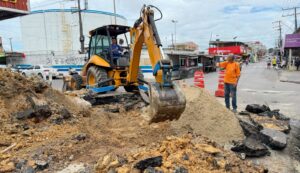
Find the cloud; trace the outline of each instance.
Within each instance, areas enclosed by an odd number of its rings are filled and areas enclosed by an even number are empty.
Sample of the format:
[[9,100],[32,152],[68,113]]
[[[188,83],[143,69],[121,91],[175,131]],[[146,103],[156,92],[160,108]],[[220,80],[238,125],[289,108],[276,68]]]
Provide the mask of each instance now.
[[[170,20],[177,19],[177,42],[194,41],[200,45],[200,49],[204,50],[208,47],[208,43],[212,34],[212,39],[216,39],[215,35],[219,35],[218,38],[222,40],[231,40],[236,36],[238,41],[261,41],[269,47],[273,46],[275,41],[278,37],[278,31],[274,30],[272,22],[280,19],[293,28],[293,18],[282,18],[282,13],[281,8],[289,7],[297,5],[300,5],[300,2],[291,3],[291,1],[281,0],[193,0],[115,0],[118,14],[125,16],[128,20],[128,25],[132,26],[134,22],[139,16],[140,9],[145,4],[153,4],[160,8],[164,16],[163,19],[157,22],[157,26],[164,45],[171,43],[171,35],[175,30],[174,25]],[[31,0],[31,6],[35,8],[32,10],[52,8],[60,8],[63,6],[66,8],[74,7],[77,3],[73,2],[68,2],[61,0],[55,0],[51,1],[43,0]],[[21,41],[19,21],[15,19],[9,22],[3,21],[0,22],[0,27],[8,25],[10,29],[0,29],[0,34],[6,38],[12,35],[16,37],[15,41]],[[113,0],[89,0],[89,9],[113,12]],[[290,28],[283,26],[283,33],[288,33],[292,32]]]

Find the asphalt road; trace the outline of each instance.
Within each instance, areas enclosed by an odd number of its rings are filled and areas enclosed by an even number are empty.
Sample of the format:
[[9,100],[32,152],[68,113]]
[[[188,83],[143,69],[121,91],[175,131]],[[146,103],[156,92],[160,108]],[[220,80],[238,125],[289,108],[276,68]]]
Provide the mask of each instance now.
[[[282,113],[292,118],[300,119],[300,105],[298,105],[300,102],[300,84],[282,82],[281,83],[279,79],[281,74],[280,70],[266,68],[266,62],[262,61],[262,62],[250,64],[247,66],[244,65],[242,69],[241,76],[238,86],[237,96],[238,106],[238,110],[244,110],[247,104],[264,104],[269,105],[271,109],[280,109]],[[205,87],[210,93],[214,95],[215,90],[217,89],[218,81],[218,72],[205,74]],[[187,83],[193,83],[193,79],[186,79]],[[224,98],[219,98],[220,102],[224,104]]]

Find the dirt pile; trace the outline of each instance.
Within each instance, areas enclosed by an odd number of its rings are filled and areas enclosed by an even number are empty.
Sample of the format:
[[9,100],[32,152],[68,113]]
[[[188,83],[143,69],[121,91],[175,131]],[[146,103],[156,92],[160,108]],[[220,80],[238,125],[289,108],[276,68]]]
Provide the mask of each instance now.
[[[37,171],[43,162],[47,166],[53,156],[61,160],[64,155],[60,153],[61,148],[68,147],[74,141],[71,136],[82,133],[74,124],[78,124],[78,118],[89,115],[89,111],[87,109],[87,105],[84,105],[79,98],[75,97],[71,99],[58,91],[54,90],[38,77],[32,77],[28,78],[16,73],[6,70],[0,69],[0,157],[0,172],[10,172],[16,169],[27,166],[31,166]],[[69,140],[68,146],[63,146],[65,140]],[[40,159],[44,160],[41,163]],[[35,164],[28,164],[32,162]]]
[[27,119],[33,119],[37,122],[43,119],[46,119],[53,115],[62,115],[61,119],[62,118],[66,118],[71,116],[71,114],[77,114],[81,112],[77,105],[63,94],[58,91],[54,90],[47,85],[47,83],[43,82],[40,78],[36,77],[27,78],[18,73],[11,72],[11,71],[2,69],[0,72],[0,110],[1,108],[0,116],[2,119],[15,118],[20,120]]
[[118,156],[111,154],[107,155],[98,161],[98,163],[95,168],[97,173],[108,172],[126,173],[133,172],[185,172],[196,173],[201,172],[205,173],[224,172],[264,172],[264,168],[260,166],[256,166],[249,162],[243,161],[230,152],[224,150],[218,147],[217,144],[205,138],[199,137],[194,137],[190,134],[182,137],[167,137],[167,139],[162,142],[154,144],[150,147],[141,148],[137,151],[123,156]]
[[213,97],[209,93],[202,89],[194,87],[182,86],[182,89],[186,96],[187,102],[186,108],[180,119],[177,121],[172,122],[172,127],[176,129],[179,134],[182,133],[190,132],[207,137],[221,144],[227,143],[233,140],[243,139],[244,135],[237,119],[233,113],[229,111],[222,105]]

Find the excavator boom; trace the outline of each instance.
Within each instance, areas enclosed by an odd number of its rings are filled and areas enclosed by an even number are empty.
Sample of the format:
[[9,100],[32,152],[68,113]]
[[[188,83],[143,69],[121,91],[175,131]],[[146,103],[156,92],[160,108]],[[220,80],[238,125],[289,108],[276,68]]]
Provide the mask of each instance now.
[[141,17],[135,22],[134,26],[131,31],[131,37],[133,41],[132,48],[132,55],[129,68],[129,72],[127,78],[128,83],[138,83],[138,75],[140,59],[141,52],[143,45],[146,45],[148,52],[154,75],[156,82],[149,84],[150,115],[150,122],[159,122],[169,120],[179,119],[185,108],[186,104],[186,100],[184,95],[179,87],[171,80],[172,74],[173,65],[171,61],[165,58],[163,53],[162,46],[158,32],[155,24],[154,13],[154,9],[156,9],[161,13],[157,7],[149,5],[150,6],[144,6],[141,11]]

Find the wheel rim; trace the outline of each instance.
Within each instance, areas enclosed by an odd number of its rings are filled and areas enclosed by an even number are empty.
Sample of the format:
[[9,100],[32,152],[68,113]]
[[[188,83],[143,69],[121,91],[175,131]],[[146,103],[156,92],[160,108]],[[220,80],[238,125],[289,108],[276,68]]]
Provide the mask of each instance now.
[[88,80],[88,84],[91,85],[95,85],[96,84],[96,80],[94,74],[90,74]]

